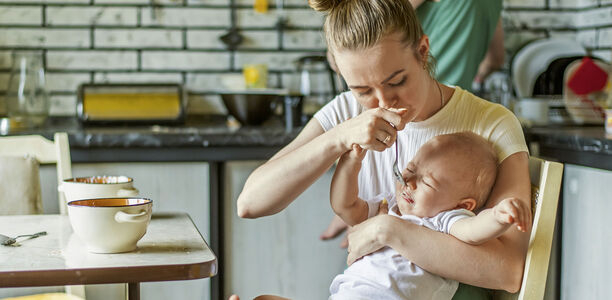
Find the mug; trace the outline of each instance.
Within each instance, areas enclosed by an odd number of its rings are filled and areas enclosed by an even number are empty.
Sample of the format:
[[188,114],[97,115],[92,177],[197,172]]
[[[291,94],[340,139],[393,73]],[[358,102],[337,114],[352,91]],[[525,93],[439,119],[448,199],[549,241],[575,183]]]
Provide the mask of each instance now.
[[117,253],[133,251],[137,248],[137,243],[144,235],[151,218],[152,206],[152,200],[144,198],[100,198],[96,199],[86,199],[70,201],[68,204],[68,213],[70,222],[74,232],[79,239],[84,243],[88,251],[95,253]]
[[114,176],[105,175],[101,176],[80,177],[65,179],[59,187],[58,185],[58,190],[64,194],[67,202],[82,199],[104,198],[121,197],[137,197],[139,193],[138,189],[133,187],[133,179],[126,176]]
[[549,118],[548,114],[549,106],[547,99],[529,98],[522,98],[514,103],[514,112],[517,117],[525,119],[536,125],[544,125],[548,124]]

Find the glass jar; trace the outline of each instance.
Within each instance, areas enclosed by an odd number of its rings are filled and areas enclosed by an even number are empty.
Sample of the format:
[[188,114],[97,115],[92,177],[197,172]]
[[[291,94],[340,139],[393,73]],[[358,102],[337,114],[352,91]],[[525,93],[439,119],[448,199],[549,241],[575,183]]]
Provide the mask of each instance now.
[[41,53],[36,51],[15,51],[12,55],[12,66],[8,85],[6,93],[6,113],[10,121],[12,128],[29,128],[38,127],[43,125],[49,113],[49,100],[45,85],[45,73]]

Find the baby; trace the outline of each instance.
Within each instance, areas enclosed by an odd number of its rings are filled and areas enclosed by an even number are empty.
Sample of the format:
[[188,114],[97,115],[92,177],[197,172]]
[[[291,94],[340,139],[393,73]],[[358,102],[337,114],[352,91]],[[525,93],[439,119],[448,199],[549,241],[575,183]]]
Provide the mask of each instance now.
[[[357,146],[340,158],[332,180],[331,193],[331,204],[333,209],[348,225],[353,226],[376,214],[381,202],[388,201],[389,214],[455,237],[467,243],[478,244],[497,237],[507,230],[511,225],[516,224],[519,230],[525,232],[531,221],[530,209],[519,201],[508,199],[502,201],[492,208],[484,209],[477,214],[473,214],[484,205],[495,181],[497,170],[497,157],[491,144],[480,136],[470,132],[462,132],[436,136],[423,145],[402,173],[405,184],[396,184],[395,195],[380,195],[375,199],[363,200],[358,197],[358,174],[366,151]],[[459,282],[429,273],[414,264],[389,247],[385,247],[358,260],[334,279],[330,287],[331,299],[452,299]]]

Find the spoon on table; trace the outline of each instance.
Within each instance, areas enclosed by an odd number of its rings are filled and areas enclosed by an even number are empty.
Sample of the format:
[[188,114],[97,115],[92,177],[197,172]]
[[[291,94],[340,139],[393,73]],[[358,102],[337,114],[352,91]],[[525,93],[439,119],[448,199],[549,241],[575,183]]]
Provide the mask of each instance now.
[[25,237],[34,238],[45,235],[48,233],[45,231],[42,232],[39,232],[34,234],[20,235],[13,238],[0,234],[0,244],[6,246],[12,245],[12,244],[16,243],[16,239],[18,238]]

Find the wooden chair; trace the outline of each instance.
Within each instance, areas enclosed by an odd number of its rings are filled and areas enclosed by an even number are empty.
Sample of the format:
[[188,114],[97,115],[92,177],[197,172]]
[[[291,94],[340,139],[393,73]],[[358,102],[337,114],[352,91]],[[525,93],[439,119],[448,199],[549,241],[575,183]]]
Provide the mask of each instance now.
[[537,300],[543,299],[546,283],[556,217],[558,201],[562,182],[563,164],[544,160],[530,156],[529,161],[529,169],[532,187],[532,193],[533,223],[520,292],[513,294],[502,291],[496,291],[493,298],[497,300],[502,299]]
[[[71,170],[71,163],[68,137],[66,133],[55,133],[53,142],[42,136],[34,135],[0,137],[0,156],[22,156],[29,155],[35,158],[41,164],[56,164],[58,185],[62,183],[63,179],[72,177]],[[66,294],[56,293],[35,295],[13,298],[16,299],[84,299],[85,295],[84,286],[66,286]],[[67,208],[65,199],[63,193],[58,192],[59,206],[61,214],[67,214]]]

